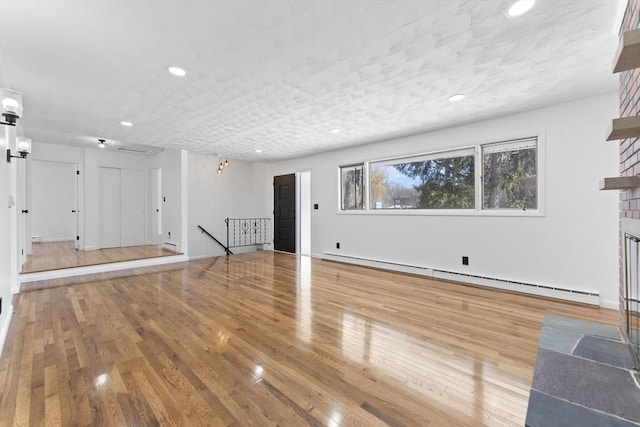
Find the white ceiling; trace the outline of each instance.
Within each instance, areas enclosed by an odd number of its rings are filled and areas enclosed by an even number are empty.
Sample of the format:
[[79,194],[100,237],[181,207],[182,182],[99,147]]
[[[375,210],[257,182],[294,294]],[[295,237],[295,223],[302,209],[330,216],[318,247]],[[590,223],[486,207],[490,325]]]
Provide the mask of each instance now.
[[[505,17],[512,0],[334,1],[41,1],[19,0],[0,3],[0,83],[23,93],[25,112],[21,121],[25,135],[39,142],[95,145],[99,136],[117,144],[144,144],[159,147],[187,149],[245,160],[269,160],[293,157],[433,129],[614,90],[618,84],[610,69],[617,42],[613,29],[620,0],[539,0],[530,13],[518,18]],[[165,69],[174,64],[188,71],[186,78],[173,77]],[[447,102],[448,97],[461,92],[468,97],[460,103]],[[121,127],[120,120],[133,121],[133,128]]]

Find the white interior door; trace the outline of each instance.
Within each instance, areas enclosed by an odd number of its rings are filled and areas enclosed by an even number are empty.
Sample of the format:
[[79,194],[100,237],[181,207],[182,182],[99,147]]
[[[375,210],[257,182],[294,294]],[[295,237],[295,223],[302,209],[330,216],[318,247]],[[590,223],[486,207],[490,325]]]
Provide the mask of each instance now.
[[151,208],[152,209],[151,216],[151,225],[152,243],[159,244],[162,242],[162,169],[158,168],[153,171],[151,182],[151,195],[152,199]]
[[20,260],[19,271],[21,272],[27,256],[27,219],[28,207],[26,177],[27,179],[27,171],[26,162],[17,162],[17,191],[18,233],[20,256]]
[[31,217],[31,236],[42,242],[67,241],[75,241],[77,236],[76,221],[76,216],[73,212],[76,208],[75,199],[76,165],[71,163],[31,160],[31,208],[28,213]]
[[79,169],[77,164],[73,166],[75,166],[74,179],[74,208],[72,209],[75,219],[75,249],[78,250],[80,249],[80,243],[79,239],[80,233],[80,221],[79,216],[80,212],[79,199]]
[[121,247],[121,218],[122,214],[121,203],[121,170],[117,168],[100,167],[100,248]]
[[122,218],[121,223],[121,231],[122,229],[121,242],[121,246],[137,246],[146,244],[145,233],[146,228],[145,189],[145,173],[143,170],[125,169],[121,169],[121,180],[122,184],[121,199]]

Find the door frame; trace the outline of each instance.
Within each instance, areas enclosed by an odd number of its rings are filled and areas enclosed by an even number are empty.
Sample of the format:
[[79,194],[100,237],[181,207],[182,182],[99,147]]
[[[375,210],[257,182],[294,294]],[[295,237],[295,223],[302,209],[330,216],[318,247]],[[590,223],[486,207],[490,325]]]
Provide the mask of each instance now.
[[75,190],[74,207],[76,219],[76,227],[75,250],[81,250],[80,243],[80,183],[80,172],[78,164],[75,164],[75,178],[74,176]]
[[162,180],[162,175],[163,171],[161,167],[152,169],[151,184],[151,223],[150,243],[155,244],[162,244],[162,240],[163,226],[162,222],[163,212],[163,202],[162,189],[163,185]]
[[311,191],[311,171],[301,171],[296,173],[296,250],[296,254],[302,255],[311,256],[311,218],[312,214]]
[[294,175],[295,179],[295,199],[294,203],[295,207],[295,223],[294,227],[295,233],[295,254],[308,256],[312,256],[311,243],[312,214],[313,206],[311,199],[311,170],[307,170],[290,173],[285,173],[273,176],[273,192],[272,197],[273,207],[272,211],[273,217],[273,248],[275,251],[276,221],[276,217],[275,213],[276,205],[275,197],[276,197],[275,181],[276,177]]

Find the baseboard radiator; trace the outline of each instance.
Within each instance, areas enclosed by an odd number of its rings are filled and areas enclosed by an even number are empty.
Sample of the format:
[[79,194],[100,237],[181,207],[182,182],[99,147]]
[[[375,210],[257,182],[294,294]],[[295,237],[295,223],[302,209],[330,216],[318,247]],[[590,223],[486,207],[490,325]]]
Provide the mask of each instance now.
[[430,268],[398,263],[337,254],[324,251],[322,258],[328,260],[371,267],[402,272],[470,284],[484,286],[547,297],[588,304],[599,305],[599,293],[595,292],[581,291],[557,287],[476,275]]
[[177,243],[166,241],[164,241],[163,244],[163,248],[174,252],[179,253],[180,251]]

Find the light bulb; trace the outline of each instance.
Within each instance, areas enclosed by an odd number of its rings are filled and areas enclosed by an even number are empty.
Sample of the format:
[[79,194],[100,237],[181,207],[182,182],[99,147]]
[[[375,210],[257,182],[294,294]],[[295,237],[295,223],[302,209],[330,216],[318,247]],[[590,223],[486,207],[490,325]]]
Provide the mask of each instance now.
[[27,154],[31,153],[31,140],[30,138],[22,137],[17,137],[17,150],[19,153],[23,153]]

